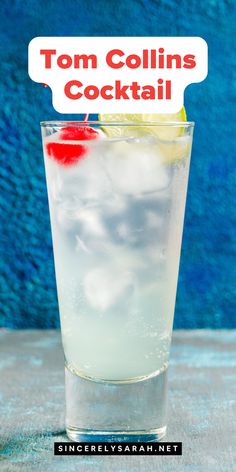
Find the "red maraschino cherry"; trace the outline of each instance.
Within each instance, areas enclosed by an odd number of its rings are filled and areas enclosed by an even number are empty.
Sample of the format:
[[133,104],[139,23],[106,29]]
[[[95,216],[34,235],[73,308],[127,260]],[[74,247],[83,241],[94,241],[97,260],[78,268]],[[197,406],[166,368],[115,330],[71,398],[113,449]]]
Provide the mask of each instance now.
[[[71,143],[50,142],[46,144],[46,148],[48,156],[54,158],[59,164],[64,165],[71,165],[77,162],[85,156],[88,152],[88,147],[84,145]],[[73,126],[68,126],[61,129],[59,135],[59,139],[64,141],[68,140],[73,141],[77,141],[91,140],[98,139],[100,136],[99,132],[95,129],[88,126],[75,126],[71,125]]]

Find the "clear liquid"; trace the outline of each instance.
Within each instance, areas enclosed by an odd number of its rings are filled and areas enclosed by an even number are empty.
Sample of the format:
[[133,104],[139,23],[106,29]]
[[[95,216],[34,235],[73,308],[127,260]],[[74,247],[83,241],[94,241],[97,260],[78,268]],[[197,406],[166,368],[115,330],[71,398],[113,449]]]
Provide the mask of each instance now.
[[135,442],[142,441],[149,442],[159,440],[165,435],[166,429],[167,380],[167,372],[166,370],[159,374],[141,382],[125,383],[114,384],[106,382],[92,382],[73,374],[68,368],[65,369],[66,391],[66,425],[67,433],[70,439],[81,442],[93,442],[116,441]]
[[58,294],[63,342],[67,365],[80,376],[114,382],[120,382],[143,379],[164,371],[168,364],[179,260],[188,172],[188,158],[175,162],[163,163],[163,143],[161,151],[157,143],[127,140],[113,142],[101,140],[99,144],[92,143],[89,148],[89,154],[75,165],[65,167],[52,160],[45,154],[46,167]]

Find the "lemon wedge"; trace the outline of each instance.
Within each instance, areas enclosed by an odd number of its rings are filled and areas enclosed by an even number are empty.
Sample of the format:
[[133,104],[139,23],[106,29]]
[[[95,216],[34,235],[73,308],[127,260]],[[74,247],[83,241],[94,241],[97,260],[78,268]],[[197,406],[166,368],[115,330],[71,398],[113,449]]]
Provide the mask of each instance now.
[[[139,138],[143,136],[151,136],[158,139],[157,145],[163,156],[163,160],[166,162],[171,162],[182,159],[191,153],[191,141],[190,137],[184,135],[184,127],[181,127],[178,123],[187,121],[186,111],[183,106],[179,112],[172,114],[102,114],[98,115],[99,121],[110,124],[107,126],[102,126],[103,131],[110,137],[130,137]],[[124,126],[118,124],[120,123],[127,124],[130,123],[130,126]],[[114,126],[110,123],[114,122]],[[166,127],[164,123],[168,123]],[[168,124],[172,122],[172,126]],[[156,122],[158,125],[154,126]]]
[[[98,115],[99,121],[104,122],[116,122],[116,126],[110,126],[106,127],[106,133],[110,136],[114,136],[121,135],[121,127],[117,124],[120,122],[122,123],[131,122],[132,126],[128,127],[124,127],[124,135],[137,135],[139,129],[139,136],[141,128],[147,134],[156,135],[159,139],[168,140],[173,139],[177,136],[181,134],[183,130],[178,126],[175,127],[174,124],[172,127],[163,125],[166,122],[187,122],[186,112],[183,106],[180,111],[174,114],[102,114]],[[154,124],[140,128],[139,126],[135,127],[135,122],[141,126],[142,122],[149,122]],[[161,126],[154,126],[156,122],[161,124]]]
[[180,121],[187,121],[187,119],[186,112],[184,107],[182,107],[180,111],[176,113],[172,114],[102,114],[98,115],[99,119],[99,121],[107,121],[122,122],[129,121],[133,122],[152,121],[156,121],[161,122],[165,121],[169,122]]

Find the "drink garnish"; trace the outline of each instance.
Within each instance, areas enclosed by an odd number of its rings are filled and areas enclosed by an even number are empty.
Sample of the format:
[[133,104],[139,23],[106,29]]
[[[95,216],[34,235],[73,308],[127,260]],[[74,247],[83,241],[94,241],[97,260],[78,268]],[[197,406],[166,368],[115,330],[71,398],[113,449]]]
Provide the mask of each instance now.
[[[100,126],[109,137],[120,136],[139,138],[142,139],[142,136],[149,136],[157,139],[158,150],[161,151],[164,162],[168,163],[182,159],[188,155],[189,155],[191,148],[191,141],[188,136],[184,137],[184,126],[181,127],[181,122],[186,122],[187,120],[186,112],[183,106],[179,112],[172,114],[102,114],[98,116],[99,121],[106,123],[109,122],[109,126]],[[118,125],[123,122],[127,126]],[[130,121],[130,126],[127,125]],[[114,121],[114,127],[112,124]]]
[[74,164],[80,160],[85,157],[88,152],[88,147],[81,144],[60,142],[60,140],[67,141],[84,141],[97,139],[100,137],[100,133],[95,129],[88,126],[69,126],[62,128],[59,132],[59,142],[50,142],[46,144],[46,148],[48,156],[54,158],[59,164],[64,165],[70,165]]

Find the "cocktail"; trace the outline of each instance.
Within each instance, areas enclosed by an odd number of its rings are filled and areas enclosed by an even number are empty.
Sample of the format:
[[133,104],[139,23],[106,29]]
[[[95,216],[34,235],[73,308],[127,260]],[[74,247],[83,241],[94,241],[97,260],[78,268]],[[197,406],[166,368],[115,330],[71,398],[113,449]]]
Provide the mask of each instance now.
[[186,122],[126,121],[99,121],[95,122],[41,122],[49,203],[62,338],[65,357],[66,383],[66,427],[68,436],[73,440],[135,440],[154,441],[163,437],[166,430],[166,385],[181,243],[193,128],[193,123]]

